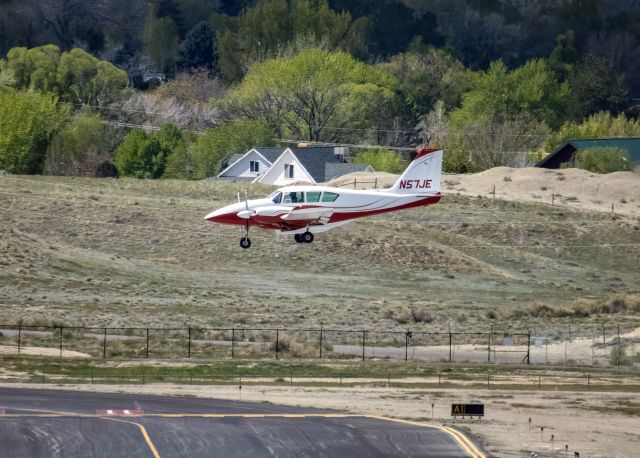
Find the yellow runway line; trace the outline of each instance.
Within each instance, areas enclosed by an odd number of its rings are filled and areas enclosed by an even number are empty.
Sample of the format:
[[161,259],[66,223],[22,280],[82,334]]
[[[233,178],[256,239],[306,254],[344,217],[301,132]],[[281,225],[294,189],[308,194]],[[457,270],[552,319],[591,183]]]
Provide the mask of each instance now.
[[379,416],[366,416],[369,418],[406,424],[437,429],[446,433],[454,439],[471,458],[486,458],[486,455],[479,451],[477,447],[462,433],[454,429],[445,426],[431,425],[407,420],[403,420],[389,417]]
[[99,417],[107,420],[116,421],[131,424],[137,426],[140,430],[146,442],[154,457],[155,458],[160,458],[160,456],[148,433],[146,429],[142,424],[131,421],[121,419],[117,418],[105,417]]

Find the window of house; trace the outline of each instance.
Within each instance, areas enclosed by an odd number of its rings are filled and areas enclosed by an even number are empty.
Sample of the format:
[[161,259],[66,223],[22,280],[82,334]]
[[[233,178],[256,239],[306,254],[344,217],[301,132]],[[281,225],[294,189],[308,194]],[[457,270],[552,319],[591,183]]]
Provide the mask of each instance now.
[[306,201],[309,202],[319,202],[320,200],[321,192],[306,192]]
[[255,173],[259,172],[259,162],[257,161],[250,161],[250,172],[255,172]]
[[339,194],[331,192],[324,192],[322,196],[321,202],[334,202],[339,196]]
[[293,164],[285,164],[284,167],[285,178],[288,179],[293,179],[294,175],[293,166]]

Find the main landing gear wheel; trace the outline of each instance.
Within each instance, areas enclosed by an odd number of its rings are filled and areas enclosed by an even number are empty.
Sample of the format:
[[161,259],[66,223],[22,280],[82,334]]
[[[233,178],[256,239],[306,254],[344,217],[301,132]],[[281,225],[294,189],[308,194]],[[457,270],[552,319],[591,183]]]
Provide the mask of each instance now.
[[301,235],[301,240],[305,243],[312,243],[314,239],[314,235],[310,232],[308,232],[308,231]]
[[250,248],[251,244],[251,242],[249,238],[247,237],[245,237],[240,240],[240,245],[243,249],[247,249]]
[[294,234],[294,240],[298,243],[305,243],[305,242],[302,237],[302,234]]

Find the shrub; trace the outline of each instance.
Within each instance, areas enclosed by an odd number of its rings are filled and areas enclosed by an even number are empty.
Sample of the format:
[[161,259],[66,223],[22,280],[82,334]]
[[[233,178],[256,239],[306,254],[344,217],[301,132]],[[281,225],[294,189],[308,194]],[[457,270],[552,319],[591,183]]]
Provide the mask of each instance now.
[[578,162],[578,167],[596,173],[609,173],[619,171],[627,171],[631,170],[631,162],[627,150],[616,147],[597,147],[583,150],[576,153],[576,158]]
[[426,309],[422,308],[418,309],[412,309],[411,311],[411,315],[412,321],[417,323],[421,322],[426,323],[430,323],[432,322],[434,318],[428,313]]
[[403,307],[401,311],[396,316],[396,321],[400,324],[406,324],[410,322],[412,318],[412,313],[411,309],[407,307]]
[[378,172],[382,171],[392,173],[398,174],[403,172],[407,165],[405,160],[393,150],[381,150],[370,149],[360,151],[356,154],[353,160],[354,163],[369,164]]

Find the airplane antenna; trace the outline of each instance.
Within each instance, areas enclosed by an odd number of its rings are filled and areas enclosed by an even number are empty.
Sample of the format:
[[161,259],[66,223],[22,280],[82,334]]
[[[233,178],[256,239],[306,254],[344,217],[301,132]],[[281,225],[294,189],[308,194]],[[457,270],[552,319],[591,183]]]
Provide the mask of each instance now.
[[240,199],[240,193],[238,190],[237,195],[237,200],[239,204],[241,200]]

